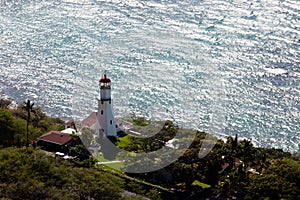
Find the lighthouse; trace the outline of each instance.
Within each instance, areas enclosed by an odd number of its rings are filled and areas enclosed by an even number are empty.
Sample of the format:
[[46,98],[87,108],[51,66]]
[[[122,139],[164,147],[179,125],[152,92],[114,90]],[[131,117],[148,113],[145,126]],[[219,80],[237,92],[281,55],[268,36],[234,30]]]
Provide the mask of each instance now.
[[99,81],[100,93],[100,97],[98,100],[98,113],[99,131],[99,136],[117,136],[117,133],[116,122],[115,122],[112,108],[111,87],[111,80],[104,73],[104,75]]

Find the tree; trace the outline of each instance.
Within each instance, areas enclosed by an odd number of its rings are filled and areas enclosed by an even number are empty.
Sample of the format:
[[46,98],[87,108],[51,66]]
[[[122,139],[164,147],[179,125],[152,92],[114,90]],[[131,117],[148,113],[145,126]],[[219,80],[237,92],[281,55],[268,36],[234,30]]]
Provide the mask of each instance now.
[[286,181],[293,183],[295,183],[299,190],[300,188],[300,162],[292,159],[286,158],[282,158],[284,159],[278,159],[274,160],[268,169],[266,169],[265,173],[270,174],[276,174],[281,177],[284,178],[285,178]]
[[0,110],[0,144],[4,146],[9,146],[13,144],[14,136],[15,132],[14,127],[14,119],[12,115],[12,114],[5,110],[1,109]]
[[41,107],[32,107],[32,111],[33,115],[32,114],[31,118],[32,116],[31,121],[34,127],[38,127],[41,120],[45,119],[47,117],[45,113],[42,109]]
[[14,199],[18,200],[35,199],[110,199],[120,199],[120,194],[123,190],[124,182],[121,178],[99,170],[95,168],[78,168],[67,161],[58,160],[46,154],[42,151],[31,148],[6,148],[0,150],[0,199]]
[[[23,146],[26,142],[26,129],[27,127],[26,120],[19,118],[14,117],[11,112],[11,110],[8,110],[0,109],[0,146],[6,147],[15,145],[16,146]],[[30,136],[28,140],[33,139],[34,139],[38,137],[43,133],[38,128],[34,128],[33,126],[29,124],[28,128],[28,132],[30,132]]]
[[297,188],[295,183],[287,182],[284,178],[279,176],[275,174],[266,174],[258,176],[254,174],[254,175],[251,176],[251,180],[250,185],[245,189],[247,189],[245,199],[275,199],[273,200],[279,199],[297,199],[299,194],[299,188]]
[[46,117],[41,120],[40,120],[38,124],[38,128],[40,128],[42,132],[48,132],[46,131],[56,130],[60,131],[65,129],[64,121],[58,118],[54,118]]
[[230,136],[228,137],[226,143],[229,147],[231,151],[231,154],[233,157],[236,156],[236,155],[238,148],[237,148],[239,143],[238,142],[238,137],[236,133],[235,138],[233,138]]
[[19,146],[19,147],[24,145],[26,141],[26,136],[25,138],[26,130],[26,120],[20,119],[21,118],[17,118],[13,121],[15,121],[15,130],[14,141],[14,145]]
[[28,147],[29,143],[28,139],[29,129],[30,117],[31,117],[30,115],[33,110],[34,103],[31,103],[30,100],[26,100],[28,101],[23,103],[25,104],[22,106],[26,109],[27,113],[27,119],[26,134],[26,147]]
[[242,157],[242,158],[245,164],[246,163],[251,163],[253,164],[255,160],[253,156],[253,145],[250,140],[244,140],[240,142],[241,146],[239,149],[240,153],[240,157]]
[[70,192],[77,194],[82,199],[119,199],[121,190],[119,186],[124,184],[120,178],[97,171],[91,168],[75,168],[71,173],[70,179],[68,185],[67,183],[67,188],[70,188]]
[[7,109],[12,102],[12,100],[10,99],[0,99],[0,108],[3,108]]
[[[299,161],[288,158],[288,153],[285,157],[272,160],[268,164],[263,171],[261,175],[254,174],[250,175],[249,184],[245,188],[245,199],[257,199],[255,198],[264,199],[297,199],[300,195],[300,165]],[[272,150],[276,153],[278,151]]]

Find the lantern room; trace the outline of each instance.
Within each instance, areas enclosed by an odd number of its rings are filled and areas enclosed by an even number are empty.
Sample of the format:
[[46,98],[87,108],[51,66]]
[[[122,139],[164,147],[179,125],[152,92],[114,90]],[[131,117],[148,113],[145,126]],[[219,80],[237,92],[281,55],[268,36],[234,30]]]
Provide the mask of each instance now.
[[105,73],[103,77],[101,77],[101,79],[99,81],[101,89],[104,88],[110,88],[110,84],[111,82],[110,78],[107,77]]
[[100,88],[100,99],[103,101],[112,99],[111,98],[111,82],[110,78],[107,77],[105,73],[104,76],[99,80]]

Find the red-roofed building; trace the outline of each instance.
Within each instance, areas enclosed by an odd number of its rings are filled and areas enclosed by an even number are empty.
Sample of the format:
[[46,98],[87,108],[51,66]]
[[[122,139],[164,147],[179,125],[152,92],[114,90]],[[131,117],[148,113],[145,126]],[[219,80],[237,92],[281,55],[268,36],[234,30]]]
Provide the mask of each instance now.
[[98,113],[96,112],[92,112],[89,116],[82,121],[82,125],[84,126],[88,126],[90,128],[95,130],[97,128],[96,125],[98,117],[97,116]]
[[114,116],[112,107],[111,86],[111,79],[106,76],[108,75],[104,74],[104,76],[100,78],[99,83],[100,88],[100,92],[98,100],[98,109],[96,112],[92,112],[88,117],[81,122],[81,124],[84,128],[86,126],[91,129],[95,130],[96,138],[102,140],[104,136],[118,136],[123,135],[126,130],[127,130],[131,123],[127,122],[121,122],[124,120],[116,120]]
[[[95,130],[97,136],[99,130],[99,126],[97,122],[98,118],[98,112],[92,112],[88,117],[84,119],[81,123],[82,126],[86,126],[93,130]],[[115,118],[116,128],[116,132],[117,130],[118,135],[122,135],[125,132],[132,128],[133,124],[124,120],[120,118]]]
[[68,148],[71,144],[73,138],[72,135],[69,134],[65,134],[59,131],[51,131],[39,137],[38,140],[37,145],[42,147],[44,150],[49,151],[67,152]]

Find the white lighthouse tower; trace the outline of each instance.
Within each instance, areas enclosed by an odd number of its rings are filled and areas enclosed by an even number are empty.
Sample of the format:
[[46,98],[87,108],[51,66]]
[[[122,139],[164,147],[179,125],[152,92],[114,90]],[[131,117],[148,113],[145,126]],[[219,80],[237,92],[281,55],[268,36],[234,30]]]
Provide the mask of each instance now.
[[99,131],[99,137],[100,135],[107,136],[117,136],[116,125],[112,109],[111,88],[111,80],[104,73],[104,76],[99,80],[100,88],[100,98],[98,101],[98,120],[100,128]]

